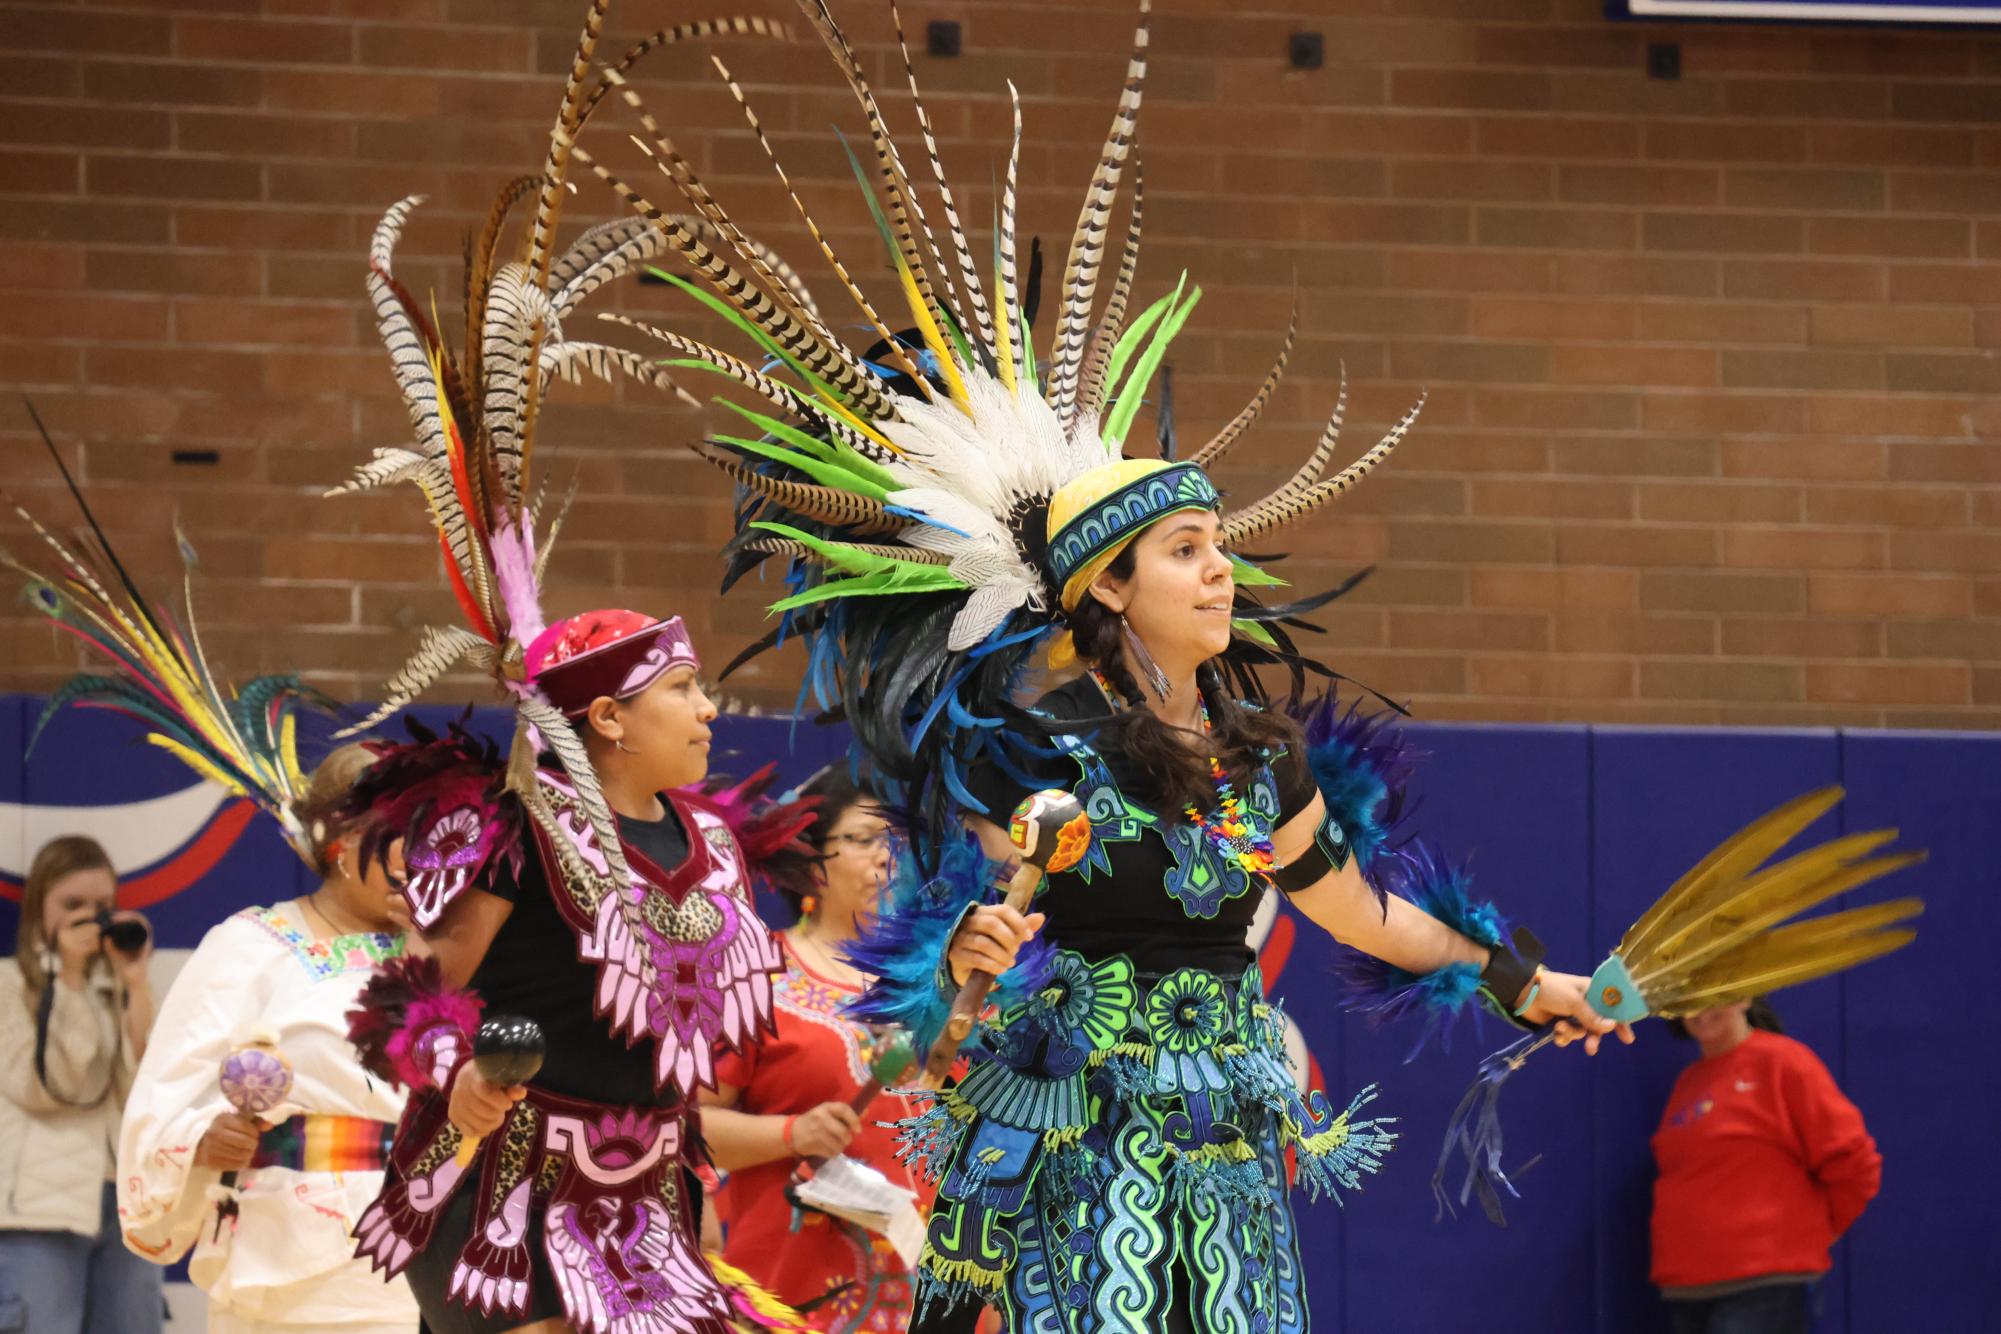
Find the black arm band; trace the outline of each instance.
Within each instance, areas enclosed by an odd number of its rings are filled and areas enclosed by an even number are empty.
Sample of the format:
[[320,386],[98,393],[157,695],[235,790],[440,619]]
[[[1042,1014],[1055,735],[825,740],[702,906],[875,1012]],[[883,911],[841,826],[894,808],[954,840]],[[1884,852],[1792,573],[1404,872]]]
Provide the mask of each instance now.
[[1339,825],[1330,817],[1324,819],[1309,848],[1291,862],[1272,873],[1273,882],[1283,893],[1294,894],[1309,889],[1325,877],[1346,865],[1351,850]]
[[1526,927],[1516,928],[1510,943],[1493,947],[1488,963],[1480,974],[1480,992],[1482,1000],[1499,1016],[1518,1026],[1527,1027],[1514,1010],[1541,966],[1546,952],[1542,942]]

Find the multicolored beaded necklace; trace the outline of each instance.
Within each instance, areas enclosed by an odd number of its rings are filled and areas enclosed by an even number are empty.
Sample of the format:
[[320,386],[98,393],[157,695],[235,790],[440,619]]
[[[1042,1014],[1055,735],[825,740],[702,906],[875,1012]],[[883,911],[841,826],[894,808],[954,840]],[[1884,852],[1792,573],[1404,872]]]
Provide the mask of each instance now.
[[[1183,808],[1188,819],[1200,828],[1217,854],[1249,875],[1269,877],[1276,867],[1270,827],[1238,798],[1219,757],[1209,755],[1210,776],[1219,796],[1213,814],[1206,816],[1191,805]],[[1090,673],[1108,701],[1116,703],[1119,697],[1103,674],[1094,666]],[[1201,732],[1205,738],[1211,736],[1212,726],[1205,700],[1198,703]]]

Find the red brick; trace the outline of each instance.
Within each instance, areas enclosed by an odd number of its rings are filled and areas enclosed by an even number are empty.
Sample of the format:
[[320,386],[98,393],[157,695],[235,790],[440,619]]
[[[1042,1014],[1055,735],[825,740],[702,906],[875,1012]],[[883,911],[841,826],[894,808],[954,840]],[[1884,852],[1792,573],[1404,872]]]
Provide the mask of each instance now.
[[93,155],[86,161],[87,188],[92,195],[131,196],[172,199],[256,199],[261,191],[262,166],[255,162],[205,158]]
[[1549,158],[1570,160],[1623,159],[1637,155],[1640,141],[1639,125],[1629,119],[1588,119],[1571,116],[1554,117],[1507,116],[1480,119],[1476,125],[1477,147],[1483,156]]
[[1629,611],[1637,608],[1637,576],[1633,571],[1580,567],[1473,566],[1470,572],[1470,601],[1477,606],[1503,608],[1614,610]]
[[1890,102],[1889,89],[1879,80],[1768,79],[1732,79],[1726,82],[1725,105],[1730,112],[1756,122],[1813,118],[1847,121],[1879,118],[1887,112]]
[[1736,527],[1721,531],[1723,562],[1733,567],[1795,569],[1881,569],[1886,563],[1886,541],[1881,533],[1833,528],[1764,528]]
[[155,148],[167,146],[171,132],[168,113],[123,107],[0,101],[0,141],[30,143],[41,149],[61,146]]
[[1889,269],[1889,297],[1897,301],[1943,304],[1971,303],[1978,305],[2001,304],[2001,266],[1954,264],[1894,264]]
[[1811,403],[1811,427],[1815,432],[1831,435],[1960,438],[1974,434],[1971,414],[1972,402],[1962,398],[1886,398],[1876,394],[1849,398],[1821,395]]
[[9,50],[79,52],[95,55],[166,55],[171,34],[166,18],[80,11],[72,6],[9,6],[6,21],[6,34]]
[[1565,165],[1560,168],[1557,196],[1568,203],[1686,208],[1717,204],[1720,192],[1720,173],[1713,168],[1679,168],[1648,165]]
[[106,200],[13,200],[0,209],[0,238],[24,240],[50,240],[59,238],[71,244],[164,244],[168,238],[168,217],[162,208],[150,205],[135,205]]
[[1632,301],[1608,300],[1544,299],[1481,295],[1473,300],[1471,310],[1471,333],[1488,338],[1591,339],[1628,339],[1634,335],[1637,308]]
[[1392,252],[1388,258],[1388,282],[1394,289],[1437,289],[1475,291],[1526,292],[1549,291],[1554,267],[1548,257],[1479,251],[1413,250]]
[[1889,488],[1852,486],[1811,488],[1806,494],[1806,519],[1809,523],[1930,528],[1963,526],[1967,523],[1969,494],[1962,488],[1928,488],[1903,485]]
[[[252,155],[262,158],[339,158],[353,153],[357,126],[349,119],[308,119],[295,116],[234,112],[176,111],[174,117],[176,147],[186,152]],[[398,126],[408,153],[415,149],[407,124]]]
[[0,86],[16,97],[31,98],[75,98],[81,94],[81,62],[73,58],[17,55],[0,55]]
[[37,310],[33,321],[37,335],[51,339],[114,342],[162,342],[168,334],[168,306],[164,300],[149,298],[107,297],[72,293]]
[[1878,621],[1835,620],[1824,617],[1784,617],[1760,616],[1753,618],[1726,617],[1721,624],[1721,650],[1726,656],[1776,658],[1792,661],[1819,658],[1859,659],[1882,656],[1884,649],[1884,625]]
[[1806,698],[1803,668],[1788,664],[1771,664],[1737,660],[1723,661],[1655,660],[1640,663],[1640,695],[1649,697],[1758,702],[1788,702]]
[[1475,479],[1470,486],[1470,509],[1476,515],[1495,518],[1606,519],[1631,518],[1633,511],[1632,488],[1624,483],[1554,479]]
[[175,22],[176,55],[192,60],[241,61],[262,64],[347,64],[353,62],[355,29],[349,25],[211,16],[185,16]]
[[1718,471],[1718,443],[1713,439],[1648,436],[1586,436],[1559,439],[1554,442],[1554,461],[1558,472],[1609,475],[1632,478],[1660,476],[1675,477],[1713,477]]
[[1729,254],[1766,253],[1777,254],[1796,253],[1804,249],[1805,227],[1800,219],[1777,215],[1695,213],[1649,213],[1642,220],[1643,245],[1650,250]]
[[1971,313],[1964,309],[1874,305],[1823,305],[1812,308],[1812,342],[1820,344],[1892,347],[1970,347],[1973,343]]
[[1523,696],[1595,701],[1631,697],[1636,691],[1636,668],[1630,660],[1622,658],[1571,657],[1474,657],[1468,659],[1468,690],[1475,695]]
[[249,295],[257,293],[261,280],[261,265],[256,254],[210,254],[133,250],[92,250],[86,257],[86,276],[89,287],[106,291],[143,291],[216,295]]
[[1594,392],[1563,389],[1497,388],[1476,390],[1475,412],[1482,425],[1496,427],[1536,427],[1568,431],[1600,431],[1630,429],[1639,423],[1639,398],[1631,393]]
[[84,95],[91,100],[117,104],[227,107],[256,105],[263,94],[257,70],[221,66],[94,61],[84,66]]
[[1573,250],[1633,250],[1638,230],[1635,215],[1626,212],[1554,209],[1483,207],[1475,211],[1475,227],[1480,245]]
[[1646,521],[1731,523],[1758,522],[1797,522],[1802,516],[1802,496],[1795,487],[1765,486],[1736,480],[1709,483],[1686,481],[1641,484],[1637,492],[1637,517]]
[[1785,299],[1819,301],[1882,301],[1887,295],[1887,272],[1881,263],[1853,262],[1762,260],[1730,260],[1723,265],[1722,294],[1733,299]]
[[1650,301],[1639,306],[1639,339],[1649,342],[1685,342],[1705,344],[1799,344],[1808,341],[1809,307],[1782,304],[1675,301]]
[[1971,228],[1966,221],[1937,219],[1817,217],[1808,221],[1808,248],[1815,254],[1832,255],[1885,256],[1905,258],[1962,258],[1971,256]]
[[1814,212],[1877,211],[1883,209],[1887,193],[1883,173],[1875,171],[1839,170],[1785,170],[1758,168],[1735,168],[1725,172],[1723,201],[1731,207],[1805,210]]
[[1983,484],[2001,483],[2001,452],[1989,441],[1933,441],[1907,440],[1889,446],[1889,472],[1892,483],[1925,482],[1949,482]]
[[1390,71],[1389,100],[1398,106],[1509,111],[1539,110],[1551,107],[1553,82],[1547,73],[1486,70],[1406,68]]
[[1886,663],[1851,662],[1847,663],[1807,663],[1804,670],[1807,698],[1815,701],[1936,705],[1972,703],[1971,669],[1964,664]]
[[1706,572],[1651,571],[1641,574],[1639,586],[1640,607],[1647,612],[1733,612],[1796,613],[1804,610],[1805,596],[1804,580],[1802,576]]
[[1389,556],[1395,560],[1462,562],[1472,561],[1546,563],[1556,554],[1550,527],[1544,523],[1479,522],[1460,520],[1428,520],[1400,522],[1389,531]]
[[1550,379],[1558,383],[1585,384],[1706,387],[1718,383],[1718,359],[1715,350],[1698,348],[1614,348],[1601,345],[1567,344],[1551,348]]
[[1965,128],[1927,129],[1904,126],[1860,125],[1815,125],[1808,132],[1812,160],[1870,166],[1905,167],[1919,164],[1943,167],[1970,167],[1974,165],[1974,132]]
[[1541,201],[1554,197],[1555,171],[1548,165],[1507,161],[1464,161],[1423,159],[1393,163],[1390,174],[1390,192],[1397,197],[1439,200],[1496,201]]
[[81,159],[73,153],[6,150],[0,152],[0,192],[9,195],[73,195],[79,192],[81,177]]
[[1722,470],[1725,477],[1743,477],[1845,481],[1876,481],[1887,477],[1887,457],[1884,445],[1873,442],[1812,437],[1803,439],[1776,436],[1759,439],[1737,438],[1723,441]]
[[79,287],[83,284],[83,253],[73,245],[11,241],[0,241],[0,288],[16,289],[55,290]]
[[1557,257],[1554,288],[1564,293],[1616,294],[1683,297],[1708,297],[1720,294],[1718,261],[1700,257],[1595,253],[1570,253]]
[[1971,614],[1970,582],[1965,576],[1941,575],[1916,576],[1815,572],[1807,575],[1808,609],[1815,615],[1900,618],[1963,617]]
[[1876,353],[1817,350],[1805,351],[1725,349],[1721,354],[1722,384],[1734,388],[1786,388],[1836,390],[1860,390],[1886,387],[1885,360]]
[[1589,524],[1574,521],[1556,530],[1557,557],[1560,562],[1643,568],[1654,567],[1705,567],[1717,564],[1717,533],[1709,528],[1645,524]]
[[1496,651],[1544,651],[1550,643],[1550,625],[1548,616],[1513,612],[1487,612],[1460,610],[1391,610],[1388,616],[1389,644],[1397,649],[1482,649]]
[[353,343],[354,313],[335,306],[257,302],[204,301],[176,303],[174,315],[175,337],[180,342],[258,346],[273,345],[345,346]]
[[1651,159],[1722,163],[1741,162],[1785,163],[1805,160],[1807,153],[1807,132],[1804,127],[1745,120],[1713,122],[1691,120],[1650,122],[1644,126],[1644,156]]

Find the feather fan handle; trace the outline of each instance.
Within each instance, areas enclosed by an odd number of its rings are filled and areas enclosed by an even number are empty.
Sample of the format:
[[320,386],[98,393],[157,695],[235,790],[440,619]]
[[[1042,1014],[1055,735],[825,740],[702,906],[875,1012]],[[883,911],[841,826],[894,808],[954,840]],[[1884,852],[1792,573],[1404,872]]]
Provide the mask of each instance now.
[[[1213,437],[1190,457],[1190,462],[1205,468],[1221,458],[1256,421],[1272,398],[1282,378],[1294,347],[1298,329],[1299,303],[1295,293],[1286,333],[1275,363],[1253,397],[1240,412]],[[1345,364],[1342,371],[1342,392],[1345,397]],[[1335,416],[1339,418],[1343,410],[1338,404]]]
[[921,394],[928,399],[931,393],[928,382],[884,323],[837,255],[791,183],[746,95],[720,59],[712,56],[712,63],[741,109],[749,126],[817,246],[847,293],[878,338],[887,347],[890,362],[919,386]]
[[1051,354],[1049,400],[1066,426],[1074,421],[1083,347],[1089,330],[1110,213],[1125,162],[1135,135],[1147,64],[1150,0],[1140,0],[1140,14],[1124,85],[1101,156],[1079,214],[1062,281],[1064,303],[1058,318]]

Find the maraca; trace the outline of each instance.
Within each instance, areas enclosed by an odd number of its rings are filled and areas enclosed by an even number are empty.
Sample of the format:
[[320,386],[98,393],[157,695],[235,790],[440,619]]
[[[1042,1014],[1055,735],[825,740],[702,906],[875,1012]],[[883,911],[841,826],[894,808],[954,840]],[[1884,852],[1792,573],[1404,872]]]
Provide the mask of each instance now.
[[[541,1068],[546,1052],[545,1035],[536,1020],[518,1016],[496,1016],[482,1021],[473,1044],[472,1063],[487,1082],[501,1088],[519,1085],[532,1078]],[[466,1136],[456,1152],[456,1160],[461,1168],[469,1165],[478,1152],[483,1137]]]
[[[1010,840],[1020,856],[1020,864],[1009,881],[1005,903],[1020,912],[1028,907],[1046,872],[1060,872],[1076,865],[1088,852],[1092,834],[1089,816],[1073,793],[1052,789],[1035,792],[1018,804],[1009,825]],[[940,1089],[963,1040],[967,1037],[995,980],[991,974],[975,969],[967,978],[954,1002],[942,1033],[932,1045],[919,1084],[928,1090]]]
[[[290,1094],[293,1083],[293,1071],[287,1058],[276,1048],[274,1036],[259,1032],[249,1042],[232,1050],[221,1064],[218,1083],[223,1097],[235,1111],[254,1120],[284,1102]],[[237,1203],[232,1193],[219,1202],[216,1233],[219,1238],[223,1220],[237,1216]],[[220,1184],[224,1189],[234,1191],[238,1173],[232,1169],[221,1174]]]

